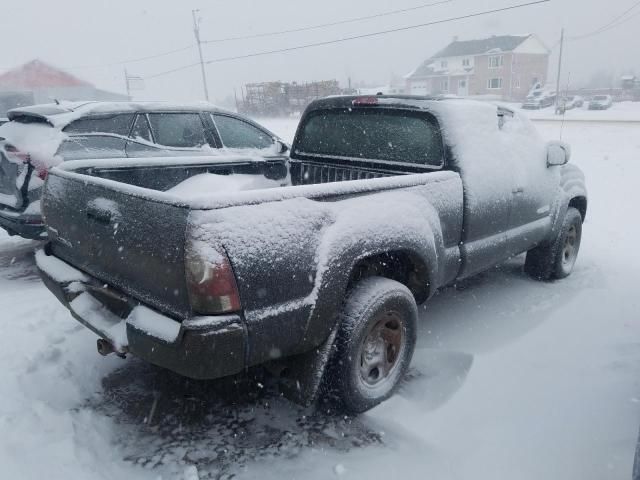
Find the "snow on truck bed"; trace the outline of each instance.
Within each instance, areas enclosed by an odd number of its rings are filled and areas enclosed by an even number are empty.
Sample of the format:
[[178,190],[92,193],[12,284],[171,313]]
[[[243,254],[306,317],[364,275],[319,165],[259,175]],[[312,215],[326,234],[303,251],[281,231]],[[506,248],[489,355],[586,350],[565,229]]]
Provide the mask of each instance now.
[[287,181],[281,181],[271,180],[259,175],[243,174],[222,175],[207,173],[193,176],[165,192],[181,198],[188,199],[196,198],[211,193],[224,193],[269,188],[274,188],[287,185]]

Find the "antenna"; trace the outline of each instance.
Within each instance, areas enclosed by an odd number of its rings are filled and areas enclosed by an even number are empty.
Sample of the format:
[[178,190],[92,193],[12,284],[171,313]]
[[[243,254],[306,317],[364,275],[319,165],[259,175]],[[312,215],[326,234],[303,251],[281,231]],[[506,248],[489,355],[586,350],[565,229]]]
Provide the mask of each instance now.
[[[562,110],[562,116],[560,133],[559,138],[560,142],[562,139],[562,137],[564,124],[566,112],[566,105],[564,106]],[[566,87],[565,92],[565,96],[567,96],[569,88],[571,72],[569,70],[568,74]]]

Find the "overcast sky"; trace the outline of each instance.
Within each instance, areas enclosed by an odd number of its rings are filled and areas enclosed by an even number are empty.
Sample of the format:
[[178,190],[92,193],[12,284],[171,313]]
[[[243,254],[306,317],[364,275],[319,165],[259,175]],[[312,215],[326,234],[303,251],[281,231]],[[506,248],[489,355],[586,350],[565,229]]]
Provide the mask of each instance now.
[[[207,40],[303,27],[432,3],[437,0],[325,0],[314,2],[295,0],[211,0],[207,1],[129,0],[3,0],[1,18],[3,43],[0,67],[3,71],[36,58],[60,67],[105,89],[124,92],[125,87],[122,61],[158,54],[194,44],[191,9],[200,9],[202,39]],[[392,75],[404,75],[457,36],[463,40],[502,34],[536,33],[552,51],[550,76],[556,71],[558,38],[563,25],[568,36],[578,36],[597,30],[631,7],[638,0],[553,0],[545,4],[376,37],[291,52],[207,65],[208,84],[212,99],[223,99],[245,83],[270,80],[297,81],[337,79],[345,85],[348,78],[374,85],[387,83]],[[529,0],[454,0],[449,3],[401,14],[292,34],[204,45],[204,60],[288,47],[438,20],[523,3]],[[570,71],[572,85],[586,82],[598,71],[610,71],[614,77],[633,71],[640,74],[640,57],[637,32],[640,26],[639,6],[623,24],[598,35],[566,43],[563,83]],[[145,91],[134,92],[135,99],[178,100],[203,99],[200,67],[191,68],[145,81]],[[125,65],[130,74],[143,77],[197,62],[197,49],[193,48],[166,56]]]

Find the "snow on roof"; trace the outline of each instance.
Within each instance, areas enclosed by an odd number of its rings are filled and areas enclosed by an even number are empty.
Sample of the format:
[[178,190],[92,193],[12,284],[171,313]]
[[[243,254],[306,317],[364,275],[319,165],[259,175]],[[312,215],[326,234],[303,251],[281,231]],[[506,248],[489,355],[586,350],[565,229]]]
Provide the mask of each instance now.
[[181,103],[161,102],[101,102],[97,101],[83,102],[71,102],[63,101],[58,103],[36,105],[27,107],[22,107],[10,110],[7,115],[10,120],[21,115],[29,115],[44,118],[53,126],[62,128],[72,121],[89,114],[112,113],[143,111],[194,111],[203,110],[221,112],[229,112],[206,101]]
[[34,89],[48,87],[92,87],[92,84],[37,59],[29,62],[21,66],[8,71],[0,75],[0,88],[25,89]]

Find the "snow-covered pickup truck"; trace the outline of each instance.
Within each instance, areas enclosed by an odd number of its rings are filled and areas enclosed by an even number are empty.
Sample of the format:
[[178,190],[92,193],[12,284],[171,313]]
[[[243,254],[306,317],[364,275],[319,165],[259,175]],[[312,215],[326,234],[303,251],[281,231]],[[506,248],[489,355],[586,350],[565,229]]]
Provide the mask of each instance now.
[[184,375],[204,379],[228,376],[260,364],[279,376],[288,397],[307,404],[320,392],[330,392],[350,412],[363,412],[389,397],[408,368],[416,340],[417,305],[426,301],[437,289],[527,251],[525,269],[539,279],[563,278],[570,273],[576,260],[587,203],[583,174],[577,167],[567,164],[570,149],[562,143],[543,143],[527,119],[495,105],[458,99],[415,97],[341,97],[316,100],[305,111],[293,142],[290,161],[272,164],[243,162],[239,159],[197,166],[177,158],[174,169],[154,169],[153,161],[70,162],[52,170],[46,184],[42,207],[50,241],[35,257],[45,283],[80,322],[99,334],[100,353],[130,353]]

